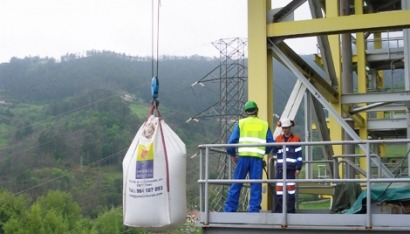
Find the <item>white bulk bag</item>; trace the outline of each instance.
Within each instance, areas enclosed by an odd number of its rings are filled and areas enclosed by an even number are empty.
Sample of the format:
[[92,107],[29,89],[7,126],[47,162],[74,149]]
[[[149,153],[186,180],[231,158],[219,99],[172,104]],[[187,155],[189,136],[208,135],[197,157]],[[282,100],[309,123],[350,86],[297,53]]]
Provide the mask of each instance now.
[[128,226],[146,228],[155,231],[163,231],[178,226],[186,221],[186,149],[185,145],[181,140],[165,122],[161,118],[151,115],[147,120],[140,128],[134,138],[123,160],[123,211],[124,225]]

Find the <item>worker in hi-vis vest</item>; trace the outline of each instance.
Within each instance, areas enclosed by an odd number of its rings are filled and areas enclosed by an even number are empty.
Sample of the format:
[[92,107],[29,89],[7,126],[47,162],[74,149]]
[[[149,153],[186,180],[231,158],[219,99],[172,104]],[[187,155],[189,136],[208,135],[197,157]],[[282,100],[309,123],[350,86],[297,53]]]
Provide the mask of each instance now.
[[[302,168],[302,147],[299,145],[289,145],[285,148],[282,146],[274,147],[273,152],[277,154],[276,171],[276,179],[283,179],[283,164],[285,163],[283,159],[283,153],[286,149],[286,179],[295,179],[299,174]],[[276,143],[283,142],[300,142],[300,137],[296,134],[292,133],[291,128],[295,125],[295,121],[285,118],[277,122],[277,126],[282,128],[281,134],[276,137]],[[287,213],[295,213],[295,202],[296,182],[286,182],[287,196]],[[277,213],[282,213],[283,195],[283,183],[279,181],[276,185],[276,204],[274,212]]]
[[[252,101],[248,101],[244,106],[244,110],[247,116],[239,121],[235,126],[233,131],[228,141],[228,144],[251,144],[270,143],[274,142],[273,136],[267,121],[262,120],[257,117],[258,113],[258,107],[256,103]],[[236,163],[236,167],[233,179],[245,179],[247,174],[249,174],[249,179],[262,179],[263,163],[263,158],[265,154],[269,154],[273,147],[258,146],[258,147],[251,146],[237,147],[228,147],[226,149],[228,154],[232,157],[233,162]],[[250,196],[248,212],[259,212],[261,208],[262,190],[262,183],[250,183]],[[236,212],[238,208],[238,201],[240,196],[240,192],[243,185],[242,183],[233,183],[230,188],[224,210],[226,212]]]

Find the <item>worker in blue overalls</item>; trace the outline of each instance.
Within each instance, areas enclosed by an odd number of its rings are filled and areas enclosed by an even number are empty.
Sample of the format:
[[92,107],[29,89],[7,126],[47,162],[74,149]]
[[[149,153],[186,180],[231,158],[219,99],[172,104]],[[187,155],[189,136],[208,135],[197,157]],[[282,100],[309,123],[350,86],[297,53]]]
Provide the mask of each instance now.
[[[256,103],[252,101],[248,101],[244,106],[244,110],[248,117],[239,120],[234,129],[228,141],[228,144],[251,144],[270,143],[274,142],[273,136],[267,121],[262,120],[257,117],[258,113],[258,107]],[[245,179],[247,174],[249,174],[249,179],[262,179],[263,163],[263,158],[265,154],[269,154],[273,147],[258,146],[260,147],[227,147],[227,153],[231,156],[234,163],[237,163],[234,175],[234,179]],[[238,208],[238,201],[240,196],[240,192],[243,185],[242,183],[233,183],[230,188],[224,210],[226,212],[236,212]],[[259,212],[261,208],[260,204],[262,196],[262,183],[250,183],[250,198],[248,212]]]

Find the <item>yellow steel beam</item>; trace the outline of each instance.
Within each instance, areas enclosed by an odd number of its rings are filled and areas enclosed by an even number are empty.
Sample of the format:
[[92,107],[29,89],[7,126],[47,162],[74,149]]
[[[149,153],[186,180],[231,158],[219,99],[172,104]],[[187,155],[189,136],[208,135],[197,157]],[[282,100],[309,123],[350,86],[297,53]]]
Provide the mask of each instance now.
[[[273,118],[273,102],[272,57],[270,50],[268,50],[266,40],[266,15],[267,9],[271,9],[270,1],[264,0],[260,1],[248,0],[248,99],[257,102],[259,109],[258,116],[263,119],[269,122],[270,126],[272,126]],[[272,206],[272,196],[274,196],[269,189],[267,184],[262,184],[262,200],[261,204],[262,210],[271,210]],[[268,155],[264,158],[268,163]],[[264,179],[266,179],[266,175],[264,173]]]
[[[358,79],[358,93],[367,93],[368,82],[367,79],[366,66],[367,62],[366,55],[366,41],[365,36],[363,32],[356,32],[356,46],[357,62],[356,71]],[[364,13],[363,4],[363,0],[354,0],[355,12],[356,15],[361,15]],[[359,134],[361,139],[368,139],[368,133],[367,124],[364,125],[360,125],[356,124],[359,129]],[[360,158],[360,168],[367,170],[371,170],[371,168],[367,168],[367,162],[366,158]],[[367,113],[363,113],[356,114],[362,117],[365,123],[367,123],[368,117]],[[362,149],[360,153],[365,153]]]
[[[341,89],[342,85],[341,78],[341,58],[340,43],[340,39],[339,35],[328,35],[329,44],[331,49],[331,54],[333,61],[335,71],[337,80],[338,88],[339,100],[341,100]],[[328,124],[330,137],[332,141],[337,141],[343,139],[343,129],[336,119],[333,115],[329,115],[329,120]],[[339,12],[339,1],[326,1],[326,16],[330,18],[338,16]],[[336,103],[330,103],[336,112],[339,113],[339,116],[342,116],[343,111],[342,107],[342,103],[340,101]],[[343,153],[342,145],[333,145],[333,153],[337,155]],[[339,170],[339,172],[343,172],[343,170]]]
[[336,34],[357,32],[376,31],[388,29],[389,30],[395,29],[410,28],[410,10],[404,10],[400,11],[396,11],[377,13],[333,17],[318,19],[272,23],[267,24],[267,37],[283,37],[288,38],[313,36],[322,35]]
[[278,48],[288,57],[291,59],[291,60],[299,70],[312,84],[326,99],[327,101],[332,102],[338,102],[338,92],[327,82],[313,69],[297,54],[286,44],[286,43],[282,42],[277,44]]
[[353,114],[355,115],[350,114],[350,110],[351,110],[350,106],[342,105],[342,110],[344,115],[346,115],[346,117],[353,119],[357,126],[361,127],[365,126],[365,120],[362,115],[357,114]]

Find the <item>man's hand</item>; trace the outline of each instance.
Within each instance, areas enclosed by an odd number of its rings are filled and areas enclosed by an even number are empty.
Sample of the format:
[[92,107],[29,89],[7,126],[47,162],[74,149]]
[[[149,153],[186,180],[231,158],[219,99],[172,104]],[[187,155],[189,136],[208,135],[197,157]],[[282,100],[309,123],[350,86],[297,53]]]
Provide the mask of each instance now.
[[301,171],[297,170],[295,172],[295,177],[299,177],[298,176],[300,172]]
[[232,161],[236,164],[238,160],[238,158],[235,154],[235,156],[232,156]]

